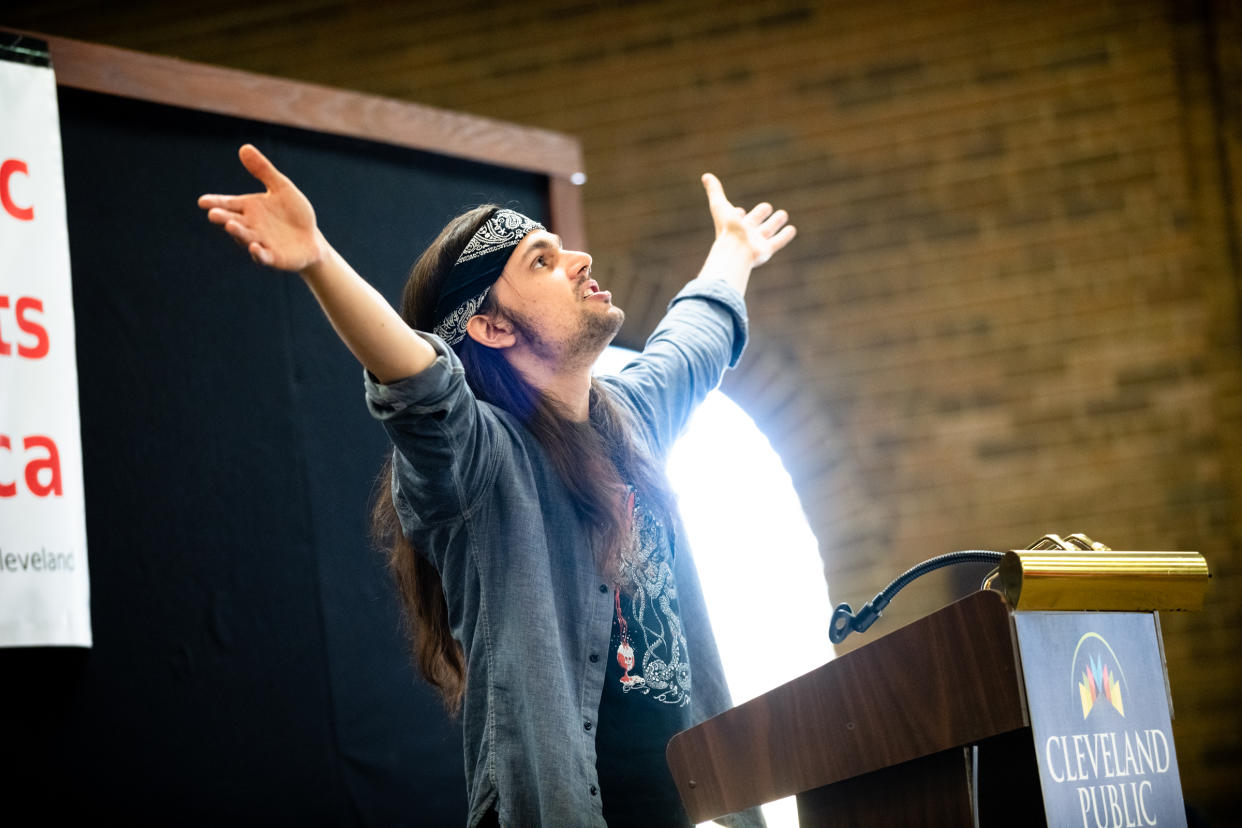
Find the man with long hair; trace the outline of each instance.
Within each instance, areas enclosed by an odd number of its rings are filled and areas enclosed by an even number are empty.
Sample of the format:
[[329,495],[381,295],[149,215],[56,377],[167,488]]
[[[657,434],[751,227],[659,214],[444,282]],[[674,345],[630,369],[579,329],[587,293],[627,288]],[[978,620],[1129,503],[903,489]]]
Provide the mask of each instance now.
[[743,295],[750,272],[794,238],[786,213],[764,202],[748,212],[731,205],[714,175],[702,176],[717,237],[698,276],[678,294],[641,354],[614,377],[592,377],[592,365],[619,330],[625,315],[591,277],[591,256],[564,248],[560,238],[523,214],[486,204],[452,220],[414,265],[398,314],[327,242],[304,195],[253,146],[240,149],[241,162],[265,187],[262,193],[202,196],[198,204],[261,265],[301,274],[340,337],[363,365],[367,404],[394,443],[373,510],[374,535],[389,552],[421,672],[463,720],[470,825],[688,825],[663,754],[670,736],[731,706],[691,554],[663,472],[665,457],[692,412],[740,355],[747,334]]

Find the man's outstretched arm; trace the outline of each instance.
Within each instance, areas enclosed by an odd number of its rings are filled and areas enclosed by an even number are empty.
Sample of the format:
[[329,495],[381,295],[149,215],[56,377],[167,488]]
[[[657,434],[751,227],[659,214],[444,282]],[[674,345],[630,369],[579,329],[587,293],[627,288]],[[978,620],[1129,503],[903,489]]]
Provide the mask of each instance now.
[[699,274],[676,298],[639,355],[614,378],[606,378],[617,391],[630,399],[641,421],[650,424],[655,456],[664,458],[697,405],[718,385],[725,369],[736,361],[744,346],[746,334],[746,310],[740,295],[745,289],[751,270],[785,247],[796,233],[787,223],[788,215],[764,202],[748,212],[733,206],[725,196],[719,181],[709,173],[702,177],[717,235]]
[[747,213],[742,207],[735,207],[726,197],[720,181],[712,173],[705,173],[702,178],[716,232],[716,239],[699,274],[699,278],[724,280],[744,295],[751,270],[761,265],[790,242],[797,232],[794,226],[787,224],[789,216],[784,210],[774,210],[771,204],[763,201]]
[[212,223],[219,225],[250,253],[255,262],[275,269],[299,273],[314,294],[340,338],[365,367],[381,382],[389,383],[421,372],[433,363],[437,353],[406,324],[386,300],[333,249],[318,228],[313,207],[303,193],[256,148],[248,144],[240,149],[239,156],[244,167],[264,185],[266,192],[241,195],[202,195],[197,202]]

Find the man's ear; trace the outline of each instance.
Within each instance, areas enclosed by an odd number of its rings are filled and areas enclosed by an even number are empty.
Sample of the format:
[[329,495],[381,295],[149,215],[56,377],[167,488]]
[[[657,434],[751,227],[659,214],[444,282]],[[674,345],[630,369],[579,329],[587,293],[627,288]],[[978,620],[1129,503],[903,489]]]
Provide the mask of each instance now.
[[510,321],[497,314],[490,315],[476,314],[467,321],[466,334],[480,344],[496,349],[502,349],[510,347],[516,342],[516,336]]

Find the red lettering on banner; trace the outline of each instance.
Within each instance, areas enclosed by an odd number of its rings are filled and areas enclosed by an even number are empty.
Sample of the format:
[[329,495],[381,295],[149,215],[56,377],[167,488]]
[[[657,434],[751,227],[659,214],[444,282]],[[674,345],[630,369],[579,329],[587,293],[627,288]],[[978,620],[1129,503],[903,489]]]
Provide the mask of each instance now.
[[26,161],[20,161],[14,158],[5,159],[5,164],[0,164],[0,206],[4,207],[5,212],[19,221],[34,221],[35,215],[35,207],[18,207],[12,199],[12,193],[9,189],[9,181],[15,173],[30,175],[30,171],[26,167]]
[[[39,320],[30,317],[32,313],[43,313],[44,309],[42,300],[31,297],[17,297],[15,308],[16,321],[19,329],[24,333],[34,338],[34,345],[18,343],[17,350],[18,356],[29,359],[41,359],[48,354],[50,341],[47,329]],[[13,352],[12,343],[4,339],[2,323],[0,326],[0,356],[11,356]],[[9,296],[0,295],[0,310],[11,308],[11,301]]]
[[[0,481],[0,498],[14,497],[17,492],[17,487],[15,482],[8,482]],[[11,443],[8,436],[0,434],[0,449],[8,450],[11,449]]]
[[[32,493],[38,497],[45,497],[51,494],[62,496],[62,485],[58,450],[53,440],[49,437],[38,435],[26,437],[23,441],[23,447],[28,451],[33,448],[43,448],[48,452],[48,456],[41,460],[32,459],[26,464],[25,475],[26,483]],[[50,471],[48,482],[43,485],[39,479],[39,473],[44,470]]]
[[20,207],[13,201],[10,188],[11,177],[17,172],[28,176],[28,168],[26,162],[16,159],[7,159],[0,166],[0,204],[8,214],[19,220],[30,221],[34,218],[34,206]]
[[36,344],[32,347],[18,344],[18,355],[30,359],[40,359],[47,355],[49,348],[49,338],[45,327],[38,322],[30,319],[25,316],[26,311],[33,310],[43,314],[43,301],[30,297],[20,297],[16,303],[16,315],[18,327],[25,333],[35,337]]
[[[55,442],[49,437],[41,435],[32,435],[22,439],[22,447],[28,452],[34,449],[43,449],[47,453],[45,457],[27,457],[24,475],[26,485],[30,492],[37,497],[46,497],[50,495],[61,496],[63,491],[59,455]],[[15,497],[18,490],[16,481],[0,481],[0,498]],[[0,434],[0,450],[11,451],[12,445],[11,439],[6,435]],[[46,471],[45,480],[41,480],[40,475]]]

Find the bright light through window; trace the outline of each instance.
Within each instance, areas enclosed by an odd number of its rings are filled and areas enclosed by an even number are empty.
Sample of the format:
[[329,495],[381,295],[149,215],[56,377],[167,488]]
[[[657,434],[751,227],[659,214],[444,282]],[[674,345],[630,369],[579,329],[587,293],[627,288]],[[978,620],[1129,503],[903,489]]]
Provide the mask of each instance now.
[[[708,396],[673,449],[668,462],[668,476],[676,494],[695,557],[715,635],[734,702],[740,704],[822,665],[834,655],[827,636],[831,614],[818,544],[807,523],[791,481],[770,443],[745,412],[722,393],[716,390]],[[793,797],[764,806],[764,815],[771,828],[798,826]],[[610,347],[595,366],[598,373],[615,373],[634,355],[634,351]]]

